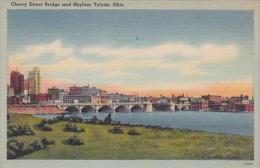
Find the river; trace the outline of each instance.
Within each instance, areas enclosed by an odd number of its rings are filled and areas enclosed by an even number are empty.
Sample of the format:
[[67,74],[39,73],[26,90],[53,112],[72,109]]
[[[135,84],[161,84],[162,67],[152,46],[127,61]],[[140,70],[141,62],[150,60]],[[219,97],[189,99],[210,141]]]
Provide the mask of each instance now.
[[[158,126],[175,128],[196,130],[200,130],[209,132],[213,132],[229,134],[233,134],[250,136],[254,136],[254,113],[241,112],[237,113],[225,112],[193,112],[189,111],[175,112],[161,112],[155,111],[153,112],[142,112],[120,113],[112,113],[112,119],[124,123],[138,124]],[[91,118],[95,115],[100,119],[104,119],[109,113],[80,113],[82,114],[76,113],[78,114],[66,114],[66,116],[78,116],[84,118],[82,119],[87,119]],[[41,118],[46,118],[50,119],[56,117],[56,115],[33,115]]]

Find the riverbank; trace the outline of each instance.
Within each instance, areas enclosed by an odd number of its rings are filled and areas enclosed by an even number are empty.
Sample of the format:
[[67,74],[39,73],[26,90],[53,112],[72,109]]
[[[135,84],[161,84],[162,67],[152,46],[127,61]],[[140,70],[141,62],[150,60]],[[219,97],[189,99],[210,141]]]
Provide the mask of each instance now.
[[[82,113],[66,114],[66,116],[71,117],[79,117],[83,119],[89,119],[96,115],[99,119],[103,119],[109,114],[111,114],[113,120],[117,121],[121,121],[121,123],[138,124],[148,126],[148,125],[174,128],[195,130],[218,133],[231,134],[246,136],[254,136],[254,113],[236,113],[214,112],[195,112],[191,111],[175,112],[162,112],[154,111],[150,113],[140,112],[122,113],[116,112],[118,113]],[[58,115],[35,115],[36,117],[50,119],[54,118]]]
[[[52,128],[52,131],[42,131],[34,127],[43,120],[30,115],[20,114],[11,114],[7,124],[28,124],[35,134],[34,136],[17,136],[16,139],[25,143],[31,143],[36,140],[40,141],[43,138],[47,137],[47,138],[55,141],[55,145],[49,146],[49,149],[37,151],[23,156],[17,159],[100,159],[124,159],[185,159],[228,159],[249,160],[253,160],[253,137],[211,133],[196,131],[196,132],[184,130],[162,130],[150,128],[122,126],[121,127],[125,134],[113,134],[108,131],[114,127],[111,125],[91,124],[81,123],[76,123],[77,127],[85,129],[85,132],[74,133],[62,131],[68,121],[62,121],[48,125]],[[85,142],[85,145],[75,146],[64,144],[64,141],[73,135],[75,135]],[[133,128],[142,134],[141,135],[131,136],[126,133]]]
[[53,105],[29,105],[31,106],[23,105],[18,105],[16,106],[8,106],[8,113],[26,114],[62,114],[67,113],[67,112],[58,108],[57,106]]

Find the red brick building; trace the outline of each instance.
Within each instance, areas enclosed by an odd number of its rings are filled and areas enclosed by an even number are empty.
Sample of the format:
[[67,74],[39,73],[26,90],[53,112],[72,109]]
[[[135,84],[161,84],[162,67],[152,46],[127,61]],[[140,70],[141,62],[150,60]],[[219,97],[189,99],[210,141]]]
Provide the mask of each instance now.
[[19,95],[23,94],[24,90],[24,75],[17,71],[12,71],[10,77],[10,88],[13,88],[14,89],[14,93],[15,95]]
[[45,102],[49,100],[51,100],[52,97],[51,94],[39,94],[35,95],[29,95],[31,98],[31,102],[34,103],[44,102],[45,100]]
[[82,88],[83,87],[73,86],[69,88],[69,95],[80,95],[81,94],[81,90]]
[[8,105],[22,105],[23,103],[23,97],[19,96],[20,97],[14,96],[9,96],[8,98],[7,96],[7,101]]
[[254,104],[252,103],[245,104],[241,103],[229,103],[228,106],[228,111],[239,112],[253,112],[254,110]]
[[209,110],[208,101],[206,101],[203,99],[195,99],[191,100],[190,110],[191,109],[193,111],[207,111]]
[[203,98],[202,99],[206,100],[207,102],[208,100],[208,104],[210,111],[219,111],[220,107],[222,104],[222,96],[212,95],[205,95],[201,97]]

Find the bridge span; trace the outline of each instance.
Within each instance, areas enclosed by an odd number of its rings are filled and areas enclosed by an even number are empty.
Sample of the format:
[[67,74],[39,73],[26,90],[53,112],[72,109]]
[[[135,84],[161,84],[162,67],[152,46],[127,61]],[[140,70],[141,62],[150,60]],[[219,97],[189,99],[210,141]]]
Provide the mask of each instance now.
[[141,102],[122,102],[118,103],[100,103],[96,104],[90,103],[65,103],[57,105],[60,109],[61,109],[68,112],[77,112],[81,113],[90,112],[151,112],[155,110],[158,111],[173,111],[173,112],[177,110],[187,110],[190,108],[186,105],[176,104],[172,102],[163,104],[161,103]]

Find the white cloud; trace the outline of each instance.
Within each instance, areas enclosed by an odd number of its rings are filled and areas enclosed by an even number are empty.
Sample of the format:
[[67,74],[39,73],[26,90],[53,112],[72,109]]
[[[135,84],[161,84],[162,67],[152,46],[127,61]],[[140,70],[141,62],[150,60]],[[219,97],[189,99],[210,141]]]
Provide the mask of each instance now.
[[25,63],[27,61],[32,59],[41,57],[45,55],[45,54],[49,54],[54,57],[54,58],[59,59],[71,56],[73,53],[73,49],[68,47],[64,47],[64,46],[61,40],[56,40],[50,43],[36,44],[30,45],[24,48],[23,50],[12,55],[11,54],[10,60],[11,64],[17,63],[17,64],[21,63]]
[[204,59],[210,61],[212,60],[222,62],[230,59],[236,55],[238,51],[238,47],[234,44],[222,45],[210,44],[206,44],[199,46],[194,46],[189,44],[183,43],[166,43],[162,44],[148,47],[140,47],[136,48],[132,47],[118,47],[109,45],[105,46],[88,46],[82,49],[81,53],[85,55],[93,55],[98,56],[117,57],[117,58],[124,57],[146,57],[144,58],[151,57],[163,57],[169,55],[175,55],[191,59]]
[[[118,47],[110,45],[102,46],[87,46],[81,50],[81,53],[86,56],[90,55],[98,57],[100,56],[105,57],[111,57],[117,60],[121,60],[124,66],[137,67],[142,66],[145,68],[153,67],[165,69],[176,69],[182,72],[186,75],[205,75],[206,73],[199,68],[200,65],[209,64],[215,64],[224,63],[229,61],[233,59],[238,53],[238,48],[235,44],[219,45],[209,43],[200,46],[196,46],[184,43],[164,43],[158,45],[147,47],[137,47],[139,48],[131,47]],[[167,56],[172,56],[173,58],[177,56],[184,58],[182,61],[166,62],[163,58]]]
[[[52,64],[46,64],[39,62],[38,64],[45,73],[63,71],[69,72],[85,71],[83,70],[90,71],[115,78],[136,78],[141,74],[135,74],[126,70],[139,68],[141,70],[145,68],[151,68],[159,70],[161,69],[165,70],[182,72],[185,75],[203,75],[208,74],[201,70],[199,66],[206,64],[216,64],[228,62],[238,55],[238,47],[234,44],[221,45],[211,44],[205,44],[200,46],[196,46],[184,43],[167,43],[146,47],[116,47],[111,45],[103,46],[99,45],[93,46],[88,46],[80,49],[82,55],[75,56],[77,50],[70,46],[69,47],[65,47],[61,40],[56,40],[52,42],[44,44],[36,44],[25,47],[23,50],[10,56],[10,66],[13,67],[18,66],[25,70],[31,69],[31,65],[26,65],[26,61],[43,57],[48,54],[57,59]],[[111,57],[111,59],[104,61],[101,58],[91,62],[81,58],[90,56],[94,57]],[[175,56],[184,58],[183,60],[175,61],[166,61],[165,59],[166,55],[175,58]]]

